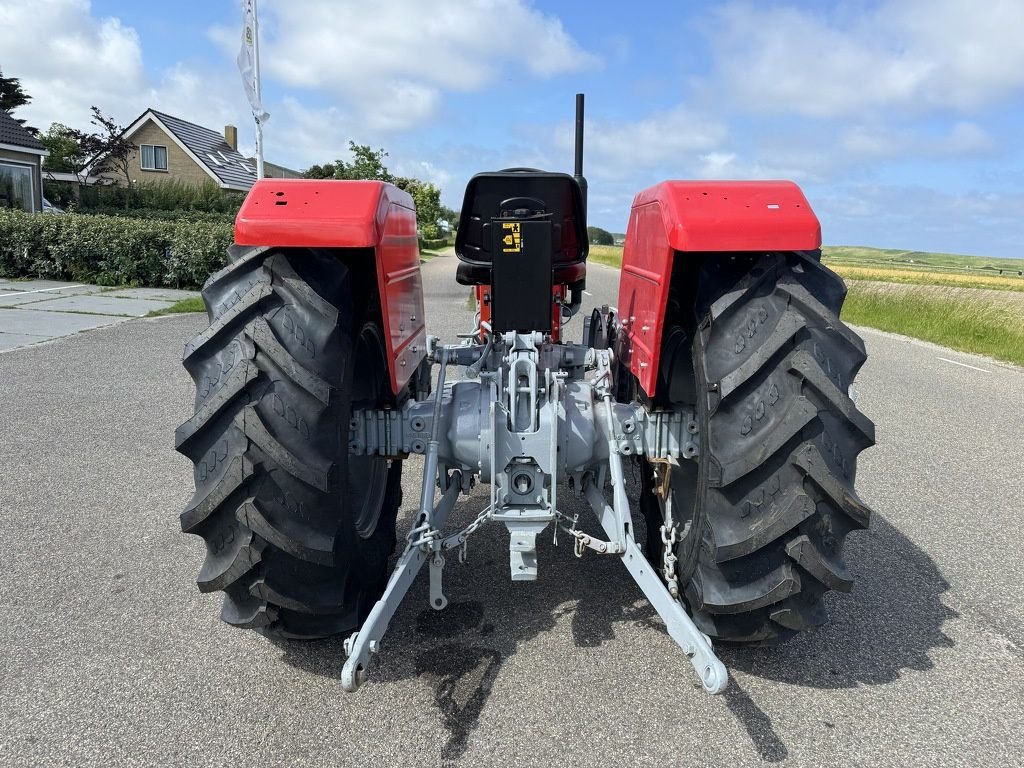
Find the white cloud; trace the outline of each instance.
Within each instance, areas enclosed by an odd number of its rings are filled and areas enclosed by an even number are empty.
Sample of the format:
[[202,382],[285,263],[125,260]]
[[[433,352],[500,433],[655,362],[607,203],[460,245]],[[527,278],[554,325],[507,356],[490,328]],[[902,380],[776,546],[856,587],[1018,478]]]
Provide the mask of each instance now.
[[[437,112],[444,91],[474,91],[493,83],[508,68],[517,79],[524,71],[535,78],[580,71],[599,63],[570,37],[557,18],[543,14],[520,0],[510,2],[446,0],[424,3],[417,0],[396,0],[383,4],[328,0],[293,0],[283,7],[267,6],[261,55],[264,73],[292,88],[329,91],[357,109],[361,121],[370,129],[399,130],[415,125]],[[226,32],[214,29],[210,35],[225,47],[237,45]]]
[[129,119],[136,117],[145,108],[150,107],[218,131],[226,124],[233,124],[241,128],[243,137],[250,132],[248,127],[252,125],[250,109],[235,72],[224,70],[218,72],[198,71],[180,63],[163,73],[159,82],[144,89],[132,97],[136,112]]
[[[268,160],[302,169],[314,164],[320,164],[348,157],[348,142],[351,138],[359,143],[359,138],[353,134],[353,122],[348,114],[336,107],[321,109],[307,107],[293,97],[287,97],[280,104],[280,108],[276,109],[266,128],[267,149],[266,154]],[[281,146],[285,140],[287,145]]]
[[146,84],[138,33],[115,18],[97,19],[92,16],[89,0],[5,0],[0,6],[0,63],[6,76],[18,77],[33,102],[19,110],[19,115],[42,130],[56,120],[79,128],[88,126],[90,105],[95,104],[123,119],[134,110],[139,111],[137,96]]
[[954,124],[946,134],[935,135],[921,131],[876,124],[857,126],[843,130],[839,137],[839,146],[849,157],[865,159],[881,159],[897,157],[930,157],[934,158],[976,156],[985,155],[995,151],[996,143],[982,127],[973,122],[962,121]]
[[[593,117],[587,121],[585,146],[587,175],[604,178],[620,178],[654,168],[670,168],[677,174],[694,168],[699,157],[720,147],[728,132],[724,122],[710,115],[697,112],[682,105],[673,109],[654,112],[637,120],[627,121],[611,121]],[[574,134],[570,124],[562,123],[555,127],[555,144],[568,152],[571,147]]]
[[992,0],[982,3],[965,0],[887,0],[870,12],[839,4],[826,13],[772,5],[730,4],[716,14],[717,25],[709,29],[717,69],[707,85],[708,94],[725,92],[740,110],[773,114],[795,113],[816,118],[862,115],[866,111],[892,110],[905,115],[952,108],[966,113],[991,104],[1024,87],[1024,48],[1019,41],[1024,10],[1019,0]]

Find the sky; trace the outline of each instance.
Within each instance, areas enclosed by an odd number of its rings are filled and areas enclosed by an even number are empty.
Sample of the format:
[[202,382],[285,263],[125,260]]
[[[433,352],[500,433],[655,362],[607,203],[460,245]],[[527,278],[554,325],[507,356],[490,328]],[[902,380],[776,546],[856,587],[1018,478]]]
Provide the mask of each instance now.
[[[558,2],[518,0],[361,0],[259,0],[259,11],[267,160],[299,169],[347,156],[348,140],[387,149],[392,172],[438,183],[444,203],[458,210],[466,182],[474,172],[520,165],[572,172],[574,93],[587,93],[586,173],[590,191],[590,224],[624,232],[634,193],[663,179],[791,179],[801,186],[822,222],[825,243],[1017,257],[1024,254],[1024,0],[885,0],[842,2]],[[169,4],[129,0],[0,0],[0,70],[19,79],[33,101],[17,114],[43,130],[54,121],[85,128],[93,103],[126,125],[150,106],[219,131],[227,122],[238,126],[243,151],[253,148],[255,132],[235,61],[241,39],[241,3],[235,0],[178,0]]]

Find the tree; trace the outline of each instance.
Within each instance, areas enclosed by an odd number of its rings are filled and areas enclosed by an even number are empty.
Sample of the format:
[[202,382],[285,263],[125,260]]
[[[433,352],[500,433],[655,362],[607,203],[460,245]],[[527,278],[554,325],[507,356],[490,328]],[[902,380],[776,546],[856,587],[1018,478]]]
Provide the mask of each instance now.
[[598,227],[591,226],[587,227],[588,239],[591,244],[604,245],[614,245],[614,237],[610,232]]
[[440,218],[448,223],[450,227],[454,230],[458,225],[460,214],[460,212],[443,205],[440,206]]
[[374,150],[368,145],[358,145],[349,140],[349,149],[354,159],[351,163],[340,159],[334,162],[310,167],[304,174],[305,178],[322,179],[361,180],[378,180],[388,182],[393,182],[394,178],[384,164],[384,158],[388,157],[388,153],[382,149]]
[[[0,69],[0,110],[11,113],[19,107],[24,106],[31,102],[31,98],[23,89],[18,78],[4,77]],[[33,127],[25,125],[25,119],[14,119],[33,135],[38,134],[38,130]]]
[[424,239],[437,239],[440,235],[440,229],[437,223],[442,216],[442,208],[440,202],[440,189],[431,183],[411,178],[395,177],[393,182],[396,186],[410,194],[413,198],[417,214],[417,223]]
[[349,140],[349,149],[352,155],[352,161],[339,160],[321,165],[314,165],[305,171],[304,177],[313,179],[376,180],[392,183],[412,196],[416,205],[418,226],[425,239],[437,239],[441,233],[437,221],[454,212],[442,207],[440,201],[440,189],[431,183],[412,178],[394,176],[383,163],[388,154],[383,148],[375,150],[368,145],[359,145]]
[[86,155],[75,135],[76,131],[61,123],[53,123],[46,132],[42,133],[39,137],[49,154],[43,161],[43,168],[49,171],[79,173],[92,157]]
[[[105,116],[97,106],[91,106],[92,116],[90,122],[101,130],[95,133],[73,130],[68,133],[77,142],[88,157],[96,158],[94,171],[111,170],[122,174],[128,187],[132,185],[130,165],[130,159],[137,146],[125,137],[125,129],[109,117]],[[129,199],[126,195],[126,206]]]
[[9,113],[14,111],[18,107],[26,105],[31,102],[31,98],[22,89],[19,78],[7,77],[3,76],[2,70],[0,70],[0,109]]

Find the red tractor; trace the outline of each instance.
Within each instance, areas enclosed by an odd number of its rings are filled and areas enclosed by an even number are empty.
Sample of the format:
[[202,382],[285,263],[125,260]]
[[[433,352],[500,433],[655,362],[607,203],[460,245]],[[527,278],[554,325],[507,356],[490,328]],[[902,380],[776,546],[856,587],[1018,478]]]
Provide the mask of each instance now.
[[[201,590],[224,592],[223,621],[278,637],[303,639],[348,633],[342,687],[353,691],[362,683],[391,619],[422,565],[428,565],[431,607],[444,609],[443,566],[486,523],[502,523],[508,532],[511,579],[537,579],[537,535],[562,530],[577,551],[619,558],[666,624],[709,692],[723,691],[729,678],[711,642],[775,643],[825,622],[824,593],[853,586],[841,552],[848,531],[869,526],[870,511],[854,492],[857,455],[874,442],[874,426],[856,407],[850,386],[865,357],[864,343],[838,319],[846,286],[820,261],[820,225],[799,188],[790,182],[663,182],[635,196],[625,242],[617,307],[593,310],[580,343],[563,339],[563,325],[581,308],[588,251],[585,180],[582,175],[582,96],[578,96],[576,175],[517,168],[477,175],[468,183],[456,240],[459,282],[476,290],[479,321],[460,343],[446,345],[426,333],[414,202],[396,187],[376,181],[260,181],[239,212],[229,265],[209,279],[203,290],[211,325],[187,344],[183,362],[196,384],[195,415],[177,431],[177,448],[194,462],[195,494],[181,516],[182,529],[203,537],[208,552],[197,581]],[[403,549],[392,568],[404,461],[417,453],[423,460],[422,486]],[[450,511],[477,482],[489,485],[489,503],[461,530],[445,528]],[[586,500],[604,535],[584,533],[559,499]],[[640,469],[639,503],[632,509],[627,492],[627,466]],[[643,516],[648,534],[641,546],[634,535],[633,512]]]

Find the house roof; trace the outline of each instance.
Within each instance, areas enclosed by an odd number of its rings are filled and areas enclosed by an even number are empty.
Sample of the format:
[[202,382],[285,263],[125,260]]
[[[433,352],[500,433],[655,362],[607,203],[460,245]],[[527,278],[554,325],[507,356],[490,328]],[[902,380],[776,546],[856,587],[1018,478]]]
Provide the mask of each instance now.
[[42,142],[31,134],[15,119],[7,111],[0,110],[0,145],[6,145],[19,148],[34,154],[48,154]]
[[[295,178],[303,178],[302,172],[264,160],[264,167],[265,175],[269,178],[286,178],[290,179]],[[247,158],[248,162],[255,167],[256,163],[255,158]]]
[[125,135],[129,137],[148,120],[153,120],[198,164],[222,187],[246,191],[252,187],[256,180],[256,167],[229,145],[221,133],[152,109],[148,109],[126,129]]

